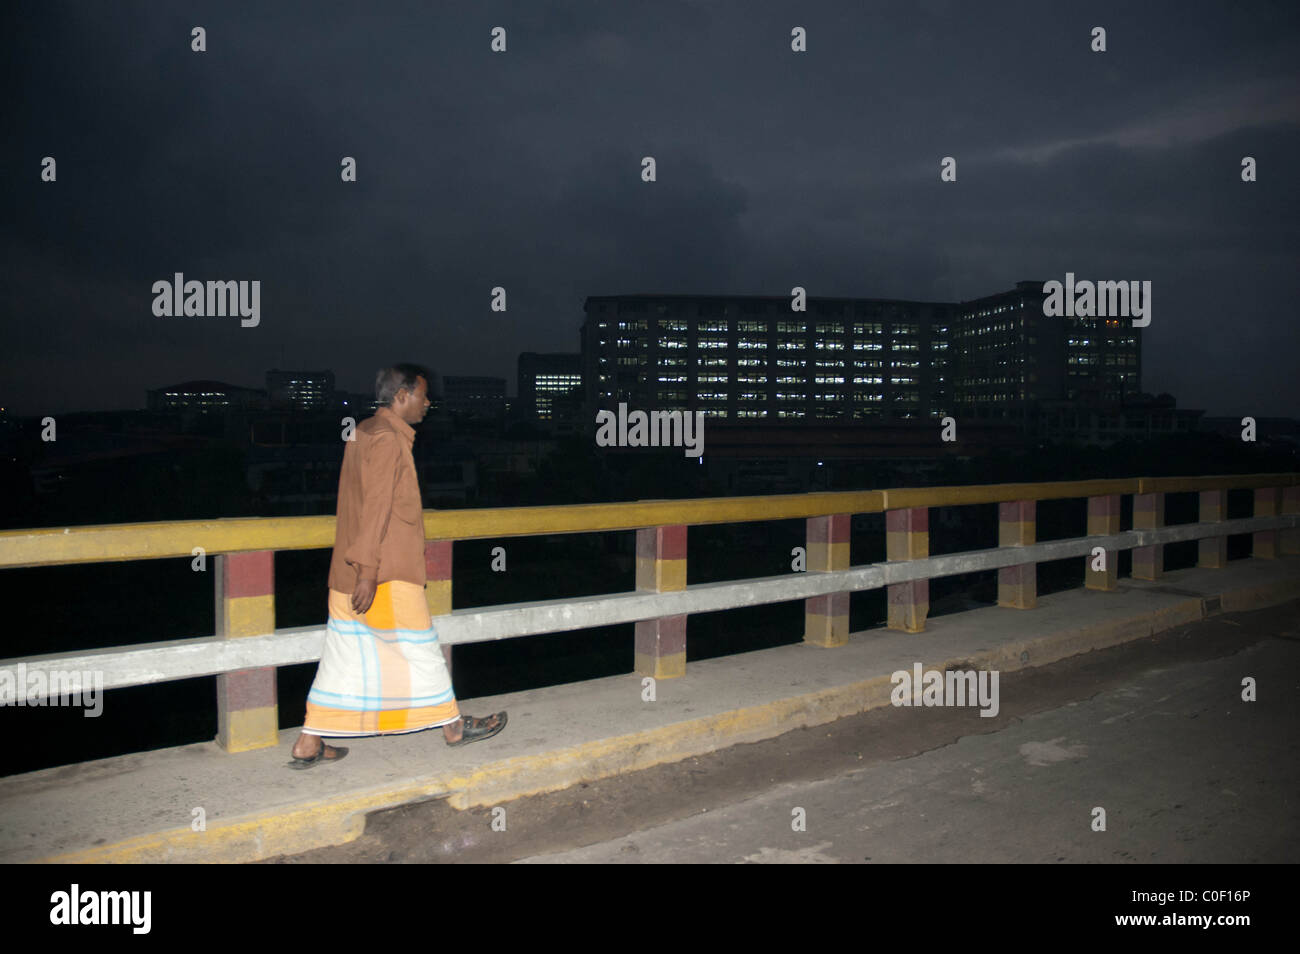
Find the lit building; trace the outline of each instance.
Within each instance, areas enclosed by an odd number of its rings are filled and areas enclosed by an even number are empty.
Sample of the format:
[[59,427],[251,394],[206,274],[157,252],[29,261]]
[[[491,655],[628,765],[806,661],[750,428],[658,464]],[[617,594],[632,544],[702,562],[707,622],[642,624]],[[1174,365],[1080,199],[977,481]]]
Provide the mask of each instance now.
[[266,393],[261,390],[237,386],[214,380],[193,380],[161,388],[147,390],[147,409],[157,411],[221,412],[233,410],[254,410],[266,407]]
[[517,369],[518,404],[520,416],[533,421],[552,422],[572,420],[581,413],[583,374],[582,355],[571,353],[542,353],[526,352],[519,355]]
[[948,412],[949,334],[957,310],[953,304],[873,299],[808,299],[806,312],[791,312],[788,298],[631,295],[587,298],[582,336],[582,358],[589,409],[614,408],[621,402],[642,409],[701,411],[708,416],[737,421],[839,421],[937,418]]
[[653,295],[593,297],[586,299],[581,355],[589,413],[625,402],[630,408],[697,411],[731,422],[826,422],[931,420],[945,416],[1010,421],[1031,429],[1043,403],[1117,404],[1136,401],[1140,392],[1141,354],[1139,330],[1129,320],[1052,318],[1043,315],[1043,282],[1019,282],[1013,290],[965,302],[808,298],[806,312],[791,312],[789,298]]
[[960,304],[952,333],[952,385],[954,416],[1014,420],[1029,419],[1043,402],[1114,405],[1136,400],[1140,392],[1141,362],[1141,335],[1128,319],[1097,319],[1044,316],[1042,282],[1019,282],[1014,290]]
[[334,401],[335,378],[332,371],[284,371],[273,369],[266,372],[266,390],[273,407],[287,407],[303,411],[323,410],[331,407]]

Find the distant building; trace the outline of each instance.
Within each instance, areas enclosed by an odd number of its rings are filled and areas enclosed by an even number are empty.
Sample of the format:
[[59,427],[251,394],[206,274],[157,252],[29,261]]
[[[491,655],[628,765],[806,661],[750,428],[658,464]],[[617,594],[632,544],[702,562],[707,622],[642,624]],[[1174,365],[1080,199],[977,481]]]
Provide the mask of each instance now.
[[574,353],[544,353],[526,352],[520,354],[517,365],[518,416],[523,419],[543,423],[575,423],[582,414],[582,407],[585,397],[583,390],[583,355]]
[[1014,289],[967,302],[927,302],[885,299],[809,298],[806,312],[792,312],[786,297],[643,295],[589,297],[585,304],[581,357],[589,416],[624,402],[631,408],[695,411],[729,422],[856,422],[925,421],[942,417],[1010,421],[1029,434],[1036,425],[1040,404],[1104,406],[1133,403],[1140,393],[1141,353],[1139,330],[1126,320],[1044,317],[1042,282],[1019,282]]
[[[1252,417],[1255,440],[1259,446],[1275,450],[1281,450],[1300,457],[1300,419],[1284,417]],[[1199,431],[1216,433],[1233,441],[1241,441],[1248,425],[1243,423],[1247,415],[1236,415],[1225,417],[1201,417],[1197,423]]]
[[[332,514],[336,507],[343,448],[336,434],[328,435],[323,432],[317,435],[303,434],[293,435],[307,440],[285,444],[253,444],[246,453],[248,488],[277,514]],[[473,453],[462,445],[434,444],[416,441],[413,448],[413,458],[423,502],[427,508],[470,502],[475,496],[478,480]]]
[[1024,421],[1034,416],[1034,408],[1045,402],[1050,405],[1109,406],[1134,401],[1141,392],[1141,332],[1127,320],[1048,317],[1043,314],[1043,282],[1019,282],[1013,290],[959,304],[951,336],[952,402],[955,417]]
[[1200,409],[1178,409],[1173,395],[1134,394],[1119,401],[1090,398],[1067,401],[1041,401],[1035,409],[1034,432],[1037,437],[1050,441],[1068,440],[1088,445],[1106,446],[1122,439],[1145,439],[1194,432],[1200,429],[1199,421],[1204,412]]
[[442,411],[458,421],[500,424],[504,422],[506,409],[506,382],[504,378],[485,376],[465,376],[443,375],[442,380]]
[[272,407],[309,411],[325,410],[332,406],[334,401],[335,379],[333,371],[285,371],[273,369],[266,372],[266,390]]
[[267,396],[265,391],[237,386],[214,380],[194,380],[147,391],[147,408],[154,411],[223,412],[234,410],[257,410],[266,408]]
[[956,317],[955,304],[875,299],[809,299],[807,312],[791,312],[789,298],[657,295],[588,297],[582,335],[582,358],[589,409],[615,408],[621,401],[642,409],[682,409],[732,421],[835,421],[938,418],[949,411],[948,350],[950,327]]
[[373,393],[335,391],[334,398],[334,405],[336,409],[351,414],[359,420],[363,417],[371,416],[377,407],[377,401]]

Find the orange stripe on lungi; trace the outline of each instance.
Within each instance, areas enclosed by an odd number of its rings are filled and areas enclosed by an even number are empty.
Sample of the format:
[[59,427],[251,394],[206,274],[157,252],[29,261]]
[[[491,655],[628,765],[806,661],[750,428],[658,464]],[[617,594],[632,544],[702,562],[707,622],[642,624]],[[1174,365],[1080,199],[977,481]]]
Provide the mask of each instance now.
[[460,716],[446,665],[428,610],[423,587],[403,581],[391,581],[379,585],[372,605],[362,617],[352,612],[350,594],[329,590],[329,620],[319,669],[308,698],[304,731],[314,735],[339,736],[410,732],[453,722]]

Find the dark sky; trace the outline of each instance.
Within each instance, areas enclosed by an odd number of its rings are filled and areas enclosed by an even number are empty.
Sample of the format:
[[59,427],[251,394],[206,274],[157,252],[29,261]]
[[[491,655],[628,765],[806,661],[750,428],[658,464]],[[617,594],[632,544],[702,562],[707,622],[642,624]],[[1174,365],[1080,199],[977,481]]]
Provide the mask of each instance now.
[[[795,284],[816,295],[958,300],[1004,291],[1021,279],[1152,280],[1153,324],[1146,330],[1143,387],[1213,414],[1300,415],[1297,172],[1300,155],[1300,3],[1274,3],[671,2],[633,3],[223,3],[8,3],[0,17],[5,82],[0,180],[0,404],[21,415],[143,406],[145,389],[201,376],[259,388],[268,367],[334,368],[340,387],[367,390],[379,365],[414,359],[451,373],[513,377],[519,351],[576,351],[584,296],[635,292],[787,295]],[[189,278],[262,281],[261,325],[242,329],[237,318],[155,318],[151,285],[179,270]],[[790,52],[791,27],[807,28],[808,53]],[[490,288],[507,288],[509,312],[490,311]],[[939,181],[941,157],[957,158],[957,183]],[[1242,156],[1258,159],[1258,182],[1240,181]],[[207,28],[207,53],[190,52],[190,29]],[[641,182],[640,158],[657,158],[658,182]],[[341,157],[357,158],[358,182],[340,181]],[[58,182],[40,182],[41,158],[56,157]],[[1089,50],[1092,27],[1106,27],[1108,52]],[[492,27],[507,29],[507,53],[490,52]]]

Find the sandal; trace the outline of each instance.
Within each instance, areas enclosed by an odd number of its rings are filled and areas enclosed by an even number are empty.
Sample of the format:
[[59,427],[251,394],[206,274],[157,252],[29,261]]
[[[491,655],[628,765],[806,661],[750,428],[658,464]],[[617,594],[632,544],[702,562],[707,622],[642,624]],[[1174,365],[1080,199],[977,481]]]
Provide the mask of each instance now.
[[[322,738],[320,750],[313,756],[306,758],[293,756],[293,761],[288,764],[290,768],[300,770],[308,769],[323,762],[335,762],[344,758],[349,751],[347,747],[328,747]],[[332,748],[337,753],[331,758],[325,758],[326,748]]]
[[459,746],[486,739],[498,734],[505,726],[507,721],[507,714],[504,710],[495,714],[498,720],[496,725],[488,726],[491,716],[481,719],[462,714],[462,738],[458,741],[445,743],[450,746]]

